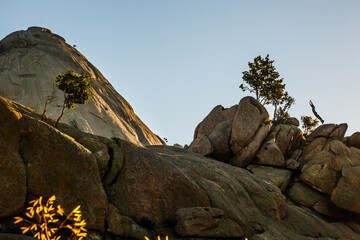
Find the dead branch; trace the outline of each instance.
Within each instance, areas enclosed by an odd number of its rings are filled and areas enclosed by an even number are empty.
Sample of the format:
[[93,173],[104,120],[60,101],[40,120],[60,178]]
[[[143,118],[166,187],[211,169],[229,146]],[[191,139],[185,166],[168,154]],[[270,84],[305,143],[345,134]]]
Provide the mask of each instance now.
[[321,117],[320,117],[318,113],[316,112],[315,107],[311,100],[310,101],[309,103],[312,109],[312,111],[316,117],[320,120],[323,125],[324,121]]
[[41,120],[44,120],[44,117],[47,110],[47,105],[50,101],[50,103],[56,99],[54,98],[58,98],[55,96],[48,96],[46,101],[45,104],[44,110],[41,117]]

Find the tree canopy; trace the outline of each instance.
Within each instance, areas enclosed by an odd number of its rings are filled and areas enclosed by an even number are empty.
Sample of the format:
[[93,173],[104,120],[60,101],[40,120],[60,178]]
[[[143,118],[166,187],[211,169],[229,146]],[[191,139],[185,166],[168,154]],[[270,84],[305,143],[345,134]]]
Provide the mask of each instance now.
[[301,119],[303,131],[305,137],[306,137],[312,133],[315,129],[319,122],[317,119],[314,119],[310,116],[301,116]]
[[[291,106],[295,103],[295,99],[290,96],[285,90],[285,85],[287,85],[283,83],[283,78],[280,78],[280,74],[276,70],[273,64],[274,60],[269,60],[269,53],[264,59],[260,55],[255,58],[253,62],[248,62],[249,71],[243,71],[243,80],[248,85],[241,84],[239,87],[244,91],[248,91],[251,93],[255,93],[257,99],[261,104],[266,105],[270,104],[274,106],[274,121],[277,120],[288,117],[288,111]],[[279,106],[284,105],[281,107]]]
[[54,86],[58,88],[64,92],[64,102],[61,114],[57,120],[56,125],[57,126],[59,121],[63,114],[65,107],[69,109],[73,109],[76,104],[86,104],[94,94],[91,91],[93,87],[90,81],[90,76],[86,75],[83,71],[80,75],[69,69],[66,73],[55,76]]

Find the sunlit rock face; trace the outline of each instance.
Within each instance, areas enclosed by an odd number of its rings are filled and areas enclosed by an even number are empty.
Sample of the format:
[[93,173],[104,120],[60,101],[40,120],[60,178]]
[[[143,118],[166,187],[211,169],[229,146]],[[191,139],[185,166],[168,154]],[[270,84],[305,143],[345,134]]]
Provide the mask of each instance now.
[[42,113],[48,96],[54,96],[55,100],[48,103],[46,115],[57,118],[60,114],[64,99],[64,93],[53,86],[54,76],[64,73],[69,69],[73,69],[78,73],[84,72],[91,77],[91,82],[94,86],[94,95],[87,105],[77,105],[74,110],[66,110],[61,121],[76,127],[83,131],[111,138],[116,137],[142,145],[153,145],[162,144],[158,137],[146,126],[134,112],[130,104],[117,92],[96,67],[91,64],[84,56],[73,47],[67,44],[63,38],[44,28],[36,27],[31,27],[24,31],[17,31],[4,38],[0,43],[0,95],[32,108]]

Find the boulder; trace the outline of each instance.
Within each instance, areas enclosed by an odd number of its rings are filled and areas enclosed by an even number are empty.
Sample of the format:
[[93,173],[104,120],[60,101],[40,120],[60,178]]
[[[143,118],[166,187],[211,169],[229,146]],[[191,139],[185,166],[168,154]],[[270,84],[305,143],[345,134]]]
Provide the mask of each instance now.
[[323,150],[330,140],[337,140],[343,143],[345,133],[347,128],[347,124],[324,124],[319,127],[307,137],[306,142],[304,145],[301,157],[300,157],[299,161],[303,166],[310,161],[316,153],[323,151]]
[[199,135],[204,134],[208,137],[213,131],[218,124],[224,121],[233,120],[234,117],[238,106],[236,105],[232,106],[232,107],[227,109],[220,105],[214,107],[210,113],[199,123],[195,130],[194,135],[194,140],[196,140],[197,139]]
[[296,126],[297,128],[300,124],[298,120],[299,119],[293,118],[295,117],[291,117],[287,119],[286,118],[285,124],[290,124]]
[[144,236],[149,236],[149,232],[145,229],[141,227],[134,221],[130,218],[119,214],[119,213],[116,207],[111,204],[109,204],[109,215],[108,215],[106,220],[108,225],[108,227],[107,231],[117,236],[129,238],[134,239],[144,239]]
[[235,166],[241,167],[245,167],[250,164],[250,163],[254,158],[263,141],[266,137],[271,128],[271,122],[267,122],[267,123],[260,126],[251,142],[245,147],[242,150],[235,154],[235,156],[230,159],[230,163]]
[[195,130],[194,135],[194,139],[192,140],[196,140],[197,139],[199,135],[204,134],[208,136],[213,130],[217,124],[218,124],[223,121],[223,116],[222,112],[224,108],[222,105],[217,105],[217,106],[213,108],[209,114],[199,123]]
[[360,212],[357,202],[358,197],[358,189],[360,189],[360,183],[356,180],[359,173],[360,161],[360,149],[354,148],[353,147],[349,148],[340,140],[329,140],[324,146],[322,151],[315,153],[303,167],[300,179],[315,189],[330,196],[333,204],[345,210],[359,214]]
[[175,227],[175,230],[178,235],[185,237],[241,237],[245,236],[244,230],[236,223],[229,219],[224,217],[224,212],[220,209],[208,207],[194,207],[190,208],[181,208],[176,211],[176,219],[177,223]]
[[329,196],[323,194],[304,184],[300,182],[296,182],[289,190],[289,197],[295,202],[304,206],[312,208],[319,213],[336,219],[342,219],[344,212],[333,204],[330,200]]
[[287,169],[296,170],[300,167],[300,163],[298,161],[302,153],[302,150],[300,149],[296,149],[298,150],[293,151],[290,157],[290,158],[287,159],[285,163]]
[[360,149],[360,132],[355,132],[355,133],[351,135],[348,139],[347,144],[350,147],[354,147]]
[[78,129],[84,132],[93,134],[93,131],[91,127],[87,121],[87,120],[81,117],[78,117],[74,119],[74,126]]
[[313,141],[316,138],[323,137],[327,138],[331,138],[333,140],[338,140],[342,141],[344,137],[345,133],[347,129],[347,124],[345,123],[337,125],[338,124],[324,124],[315,129],[308,137],[307,140],[309,142]]
[[268,239],[310,239],[321,239],[325,240],[336,239],[356,239],[360,237],[360,235],[355,232],[350,230],[345,224],[333,223],[325,218],[322,218],[320,214],[314,214],[314,210],[298,205],[290,205],[289,210],[289,215],[283,220],[283,224],[290,230],[288,231],[268,231],[275,234],[277,236],[274,238],[265,238]]
[[288,124],[280,124],[273,127],[270,132],[266,139],[257,153],[256,158],[256,163],[262,165],[266,165],[280,167],[285,167],[285,159],[289,157],[293,152],[301,147],[304,143],[304,139],[300,130],[296,126]]
[[301,182],[295,182],[293,186],[289,189],[289,196],[293,201],[306,207],[311,207],[316,203],[322,199],[324,195],[305,184]]
[[189,147],[188,150],[192,152],[200,154],[204,156],[211,154],[213,151],[213,149],[210,141],[207,136],[203,133],[195,139]]
[[341,173],[341,177],[331,195],[331,201],[339,207],[355,213],[360,214],[360,201],[359,203],[360,195],[360,166],[347,166],[343,168]]
[[307,142],[304,147],[303,147],[301,156],[298,161],[303,165],[309,162],[316,153],[321,152],[324,148],[328,141],[329,140],[325,137],[319,137],[310,142]]
[[286,190],[291,178],[292,172],[288,170],[271,167],[262,166],[258,165],[250,165],[246,168],[253,172],[256,176],[262,179],[268,183],[270,182],[271,183],[277,187],[283,192]]
[[254,163],[261,165],[265,165],[279,167],[285,167],[285,159],[281,151],[275,141],[269,140],[263,144],[257,153],[256,156]]
[[210,156],[215,159],[223,162],[227,162],[231,155],[230,142],[232,124],[232,120],[227,120],[229,121],[224,121],[220,123],[217,125],[209,136],[209,138],[213,151]]
[[336,187],[338,179],[340,178],[341,170],[336,167],[338,164],[342,164],[338,157],[337,159],[331,152],[326,151],[322,151],[315,154],[311,160],[303,167],[300,177],[300,179],[322,193],[331,194],[334,188]]
[[235,154],[239,153],[243,149],[253,140],[261,126],[267,125],[266,122],[269,122],[269,115],[265,108],[256,100],[252,97],[246,97],[241,99],[234,118],[232,128],[231,138],[230,143],[232,151]]
[[118,208],[121,215],[125,215],[140,223],[146,222],[157,227],[166,227],[168,222],[177,221],[174,217],[177,210],[181,208],[194,207],[212,207],[222,209],[225,217],[230,219],[237,223],[245,233],[267,228],[267,218],[282,220],[287,214],[288,209],[286,199],[278,188],[259,179],[246,170],[226,164],[191,153],[187,150],[174,147],[153,146],[145,148],[141,148],[126,142],[119,140],[125,161],[124,162],[123,169],[112,183],[106,184],[105,189],[112,204]]

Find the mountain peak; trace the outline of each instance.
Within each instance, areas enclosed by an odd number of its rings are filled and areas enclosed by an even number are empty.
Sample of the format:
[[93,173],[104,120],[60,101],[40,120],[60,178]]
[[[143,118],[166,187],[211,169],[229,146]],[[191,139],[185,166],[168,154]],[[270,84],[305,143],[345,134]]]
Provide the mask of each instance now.
[[94,86],[94,95],[87,105],[77,105],[74,110],[66,110],[62,121],[90,133],[107,137],[116,137],[142,145],[153,145],[162,144],[160,140],[140,119],[134,112],[131,106],[113,87],[95,66],[90,63],[81,53],[67,43],[64,38],[43,27],[30,27],[26,30],[17,31],[6,36],[0,43],[0,95],[34,109],[39,112],[43,111],[47,99],[51,95],[55,100],[49,103],[47,109],[47,115],[54,118],[59,116],[64,98],[63,93],[53,86],[54,76],[61,74],[72,68],[77,73],[84,72],[91,77],[91,82]]

